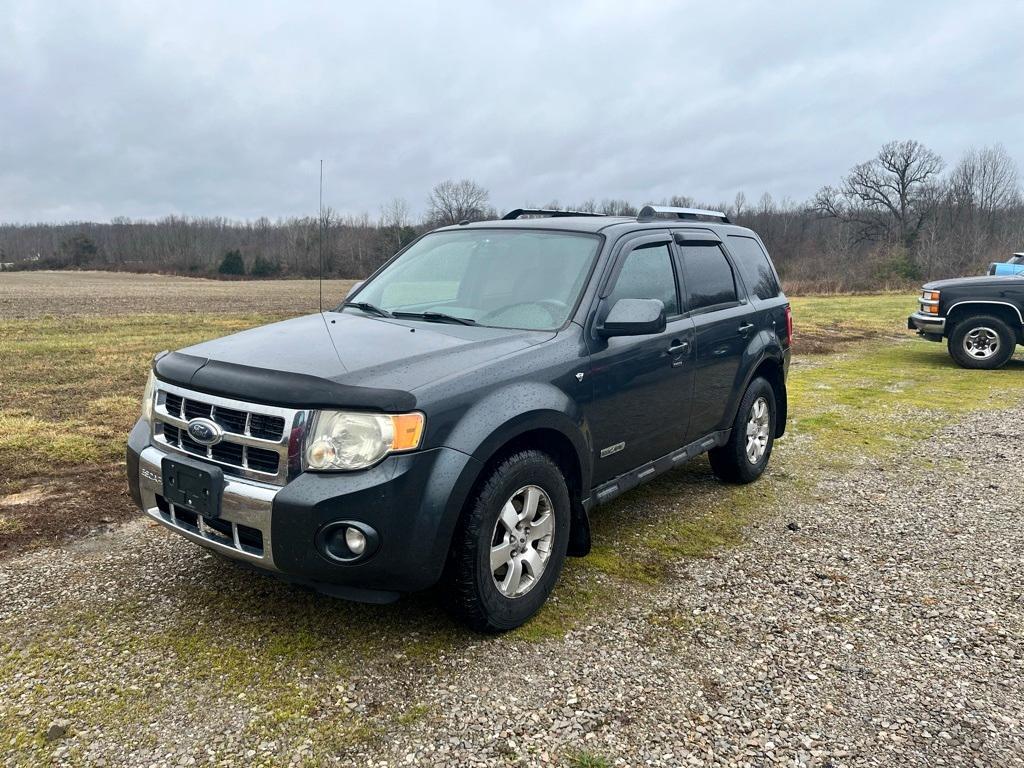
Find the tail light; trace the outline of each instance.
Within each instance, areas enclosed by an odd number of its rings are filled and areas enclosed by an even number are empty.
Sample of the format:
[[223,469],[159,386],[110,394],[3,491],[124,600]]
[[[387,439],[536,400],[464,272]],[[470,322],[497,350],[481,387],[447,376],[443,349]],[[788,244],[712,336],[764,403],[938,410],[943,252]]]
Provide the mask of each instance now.
[[786,332],[786,346],[792,346],[793,340],[793,319],[791,307],[790,305],[786,305],[785,310]]

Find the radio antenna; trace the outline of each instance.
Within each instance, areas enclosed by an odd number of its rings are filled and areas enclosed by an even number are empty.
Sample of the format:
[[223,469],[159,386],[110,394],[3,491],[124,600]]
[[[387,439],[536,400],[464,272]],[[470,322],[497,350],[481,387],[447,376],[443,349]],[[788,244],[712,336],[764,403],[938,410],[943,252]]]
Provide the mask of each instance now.
[[319,266],[318,289],[318,301],[320,314],[323,312],[323,293],[322,289],[323,275],[323,232],[324,228],[323,213],[323,170],[324,162],[321,158],[320,165],[319,194],[319,201],[318,222],[319,226],[318,235],[318,254]]

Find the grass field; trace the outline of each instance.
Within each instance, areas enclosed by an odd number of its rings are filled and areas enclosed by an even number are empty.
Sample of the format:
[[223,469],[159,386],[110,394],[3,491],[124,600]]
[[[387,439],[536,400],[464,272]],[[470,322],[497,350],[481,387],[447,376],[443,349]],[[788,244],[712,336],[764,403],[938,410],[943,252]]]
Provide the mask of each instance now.
[[[319,296],[317,281],[216,281],[152,275],[28,272],[0,276],[0,369],[4,386],[0,387],[0,552],[32,544],[55,542],[132,516],[121,469],[125,435],[137,417],[138,399],[153,353],[316,310]],[[324,281],[324,305],[333,307],[345,295],[352,281]]]
[[[936,430],[967,410],[994,409],[1024,396],[1024,366],[1019,359],[997,372],[965,371],[954,366],[942,345],[921,341],[905,330],[905,317],[914,307],[913,295],[793,298],[797,345],[789,382],[791,420],[787,436],[777,444],[771,469],[762,481],[746,487],[724,487],[713,479],[703,459],[624,496],[594,516],[594,552],[586,559],[570,561],[552,600],[533,621],[503,642],[538,642],[586,622],[609,605],[657,585],[674,562],[741,542],[745,525],[795,499],[813,498],[817,481],[828,473],[854,471],[868,458],[900,455],[927,462],[927,451],[913,454]],[[0,547],[10,554],[134,518],[123,480],[122,455],[127,431],[137,417],[138,402],[151,354],[309,310],[310,304],[282,305],[265,294],[268,284],[227,283],[143,277],[89,276],[89,291],[75,291],[84,279],[77,274],[34,275],[25,285],[4,274],[0,292],[4,306],[20,306],[22,291],[28,308],[2,315],[0,326]],[[253,706],[266,704],[267,714],[254,725],[262,739],[288,738],[298,719],[306,718],[302,736],[322,744],[375,738],[358,720],[312,727],[307,720],[335,695],[333,684],[349,669],[385,669],[387,663],[432,663],[477,640],[436,616],[429,598],[405,600],[396,607],[363,607],[269,586],[252,573],[229,575],[231,596],[198,582],[186,594],[173,585],[161,587],[159,606],[129,601],[116,612],[98,613],[67,598],[64,635],[15,651],[0,644],[0,681],[58,661],[84,680],[103,678],[106,659],[75,658],[76,637],[86,634],[130,647],[133,658],[173,659],[192,682],[216,681],[217,695],[234,696],[244,690]],[[96,685],[67,694],[78,719],[117,734],[152,716],[155,704],[123,690],[114,704]],[[0,731],[7,729],[28,763],[47,753],[38,733],[0,705]],[[135,280],[167,298],[140,314],[135,297],[117,300]],[[178,622],[156,633],[137,633],[148,612],[166,608]],[[651,615],[652,626],[678,629],[686,617]],[[192,580],[197,565],[182,563],[183,578]],[[225,286],[230,286],[230,308],[222,307]],[[309,286],[284,285],[297,296]],[[410,701],[409,720],[422,716]],[[344,627],[356,625],[366,630],[354,635]],[[345,286],[334,285],[335,299]]]

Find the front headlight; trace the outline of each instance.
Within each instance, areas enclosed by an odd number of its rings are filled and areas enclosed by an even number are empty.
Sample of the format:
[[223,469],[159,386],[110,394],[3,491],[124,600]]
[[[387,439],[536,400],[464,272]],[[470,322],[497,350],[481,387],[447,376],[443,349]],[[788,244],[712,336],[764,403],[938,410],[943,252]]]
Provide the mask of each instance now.
[[919,299],[920,309],[921,313],[939,315],[939,305],[940,291],[923,290]]
[[423,435],[424,419],[423,413],[389,414],[331,411],[318,411],[313,419],[307,436],[304,454],[306,470],[355,470],[371,466],[388,454],[394,452],[413,450],[419,447]]
[[150,370],[144,390],[141,409],[141,418],[147,422],[152,422],[156,381],[154,373]]

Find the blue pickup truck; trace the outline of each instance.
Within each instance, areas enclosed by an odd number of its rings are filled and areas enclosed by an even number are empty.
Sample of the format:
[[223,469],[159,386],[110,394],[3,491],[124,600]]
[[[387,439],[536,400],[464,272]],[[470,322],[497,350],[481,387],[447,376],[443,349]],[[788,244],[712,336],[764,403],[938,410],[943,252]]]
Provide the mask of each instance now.
[[988,272],[989,275],[1008,276],[1024,275],[1024,252],[1014,253],[1010,259],[1005,262],[998,262],[990,264]]

